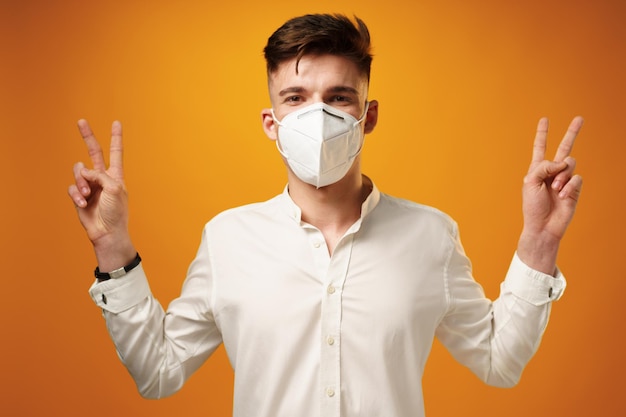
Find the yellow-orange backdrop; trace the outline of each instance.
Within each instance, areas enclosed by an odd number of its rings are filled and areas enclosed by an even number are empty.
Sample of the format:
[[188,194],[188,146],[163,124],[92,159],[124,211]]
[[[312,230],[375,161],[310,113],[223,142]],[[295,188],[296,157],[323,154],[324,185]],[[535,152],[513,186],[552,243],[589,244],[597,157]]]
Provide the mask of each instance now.
[[232,372],[221,349],[174,397],[158,401],[142,400],[116,357],[98,310],[86,294],[95,260],[66,193],[74,161],[88,159],[74,122],[81,117],[89,119],[101,140],[107,144],[111,121],[121,119],[125,127],[127,180],[131,195],[131,229],[136,244],[142,253],[154,293],[165,305],[177,295],[188,264],[194,255],[203,223],[225,208],[268,198],[281,191],[286,177],[275,147],[261,131],[259,110],[268,105],[261,51],[267,37],[286,19],[306,12],[353,12],[365,20],[372,31],[375,55],[370,97],[380,100],[380,125],[367,139],[363,167],[383,191],[442,208],[459,222],[466,250],[474,261],[475,274],[489,296],[495,297],[520,232],[520,185],[529,159],[536,120],[545,114],[552,119],[551,153],[573,115],[582,114],[587,120],[574,152],[586,182],[579,210],[563,244],[559,263],[569,280],[569,289],[555,307],[545,340],[518,387],[508,390],[485,387],[436,343],[425,377],[425,397],[428,416],[518,416],[625,415],[622,375],[626,372],[622,297],[626,286],[620,260],[624,233],[623,133],[626,62],[626,3],[621,0],[527,0],[523,2],[428,0],[320,0],[303,4],[292,1],[91,1],[1,0],[0,5],[0,175],[2,179],[0,329],[2,358],[0,412],[2,416],[132,416],[228,416],[231,411]]

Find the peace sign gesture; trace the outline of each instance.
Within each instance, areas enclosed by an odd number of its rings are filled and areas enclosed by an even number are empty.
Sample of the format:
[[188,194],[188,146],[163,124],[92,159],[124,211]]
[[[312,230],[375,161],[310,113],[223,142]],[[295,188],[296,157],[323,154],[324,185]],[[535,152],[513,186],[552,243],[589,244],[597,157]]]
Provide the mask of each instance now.
[[573,217],[582,186],[582,178],[574,173],[576,162],[574,158],[570,155],[576,138],[582,126],[584,120],[580,117],[576,117],[572,121],[558,148],[553,161],[545,160],[548,129],[548,119],[544,118],[539,121],[535,138],[531,163],[527,174],[524,179],[523,192],[523,205],[524,227],[518,246],[518,254],[523,261],[534,268],[550,274],[554,273],[554,268],[559,243]]
[[102,271],[112,270],[127,264],[135,256],[136,252],[130,242],[128,231],[128,209],[126,188],[124,183],[123,160],[122,127],[119,121],[112,123],[110,151],[110,165],[107,169],[102,149],[86,120],[82,119],[77,122],[79,130],[85,142],[93,168],[88,170],[82,162],[76,163],[73,168],[75,183],[68,188],[68,193],[75,205],[81,222],[96,251],[99,265]]

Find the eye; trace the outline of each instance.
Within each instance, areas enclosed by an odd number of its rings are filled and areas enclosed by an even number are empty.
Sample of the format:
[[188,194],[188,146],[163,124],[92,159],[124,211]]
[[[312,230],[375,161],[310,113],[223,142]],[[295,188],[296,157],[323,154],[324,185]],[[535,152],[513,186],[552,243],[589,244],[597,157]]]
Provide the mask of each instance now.
[[356,101],[355,101],[354,97],[353,97],[349,95],[333,95],[328,98],[326,102],[331,105],[336,106],[349,106],[353,105]]
[[338,102],[349,102],[351,101],[349,97],[345,96],[337,95],[331,98],[331,101]]
[[290,95],[292,96],[287,96],[284,101],[286,103],[298,103],[302,101],[302,97],[298,95]]

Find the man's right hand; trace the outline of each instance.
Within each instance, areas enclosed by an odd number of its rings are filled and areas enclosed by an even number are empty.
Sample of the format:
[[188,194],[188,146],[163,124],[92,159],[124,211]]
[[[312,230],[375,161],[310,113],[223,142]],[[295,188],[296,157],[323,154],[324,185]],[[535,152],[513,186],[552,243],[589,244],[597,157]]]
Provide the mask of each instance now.
[[77,122],[79,130],[86,144],[91,162],[93,166],[90,170],[80,161],[74,165],[74,173],[75,183],[69,187],[68,194],[74,203],[81,223],[94,247],[100,270],[106,272],[116,269],[128,264],[135,257],[136,251],[131,241],[128,230],[128,208],[126,188],[124,184],[122,130],[121,122],[116,121],[112,125],[109,166],[107,170],[101,147],[90,128],[86,120],[82,119]]

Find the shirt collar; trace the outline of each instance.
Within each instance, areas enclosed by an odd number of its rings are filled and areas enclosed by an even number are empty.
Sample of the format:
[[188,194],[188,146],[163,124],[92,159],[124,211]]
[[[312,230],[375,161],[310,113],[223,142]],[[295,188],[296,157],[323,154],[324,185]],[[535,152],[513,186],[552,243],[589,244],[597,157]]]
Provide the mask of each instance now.
[[299,206],[297,206],[290,196],[288,190],[288,183],[284,188],[282,194],[282,199],[284,203],[283,206],[285,210],[289,217],[293,219],[299,224],[301,220],[301,210]]
[[372,212],[373,210],[378,204],[380,200],[380,193],[378,189],[371,179],[364,175],[363,178],[365,184],[371,186],[371,192],[363,203],[361,210],[361,219],[365,218],[368,214]]
[[[380,200],[380,192],[376,186],[370,178],[364,175],[363,178],[365,185],[370,187],[371,191],[361,207],[361,217],[359,222],[369,214],[377,205]],[[283,190],[282,195],[282,199],[284,202],[283,206],[288,216],[298,223],[301,223],[301,215],[302,215],[300,207],[293,201],[288,192],[288,185],[286,185]]]

